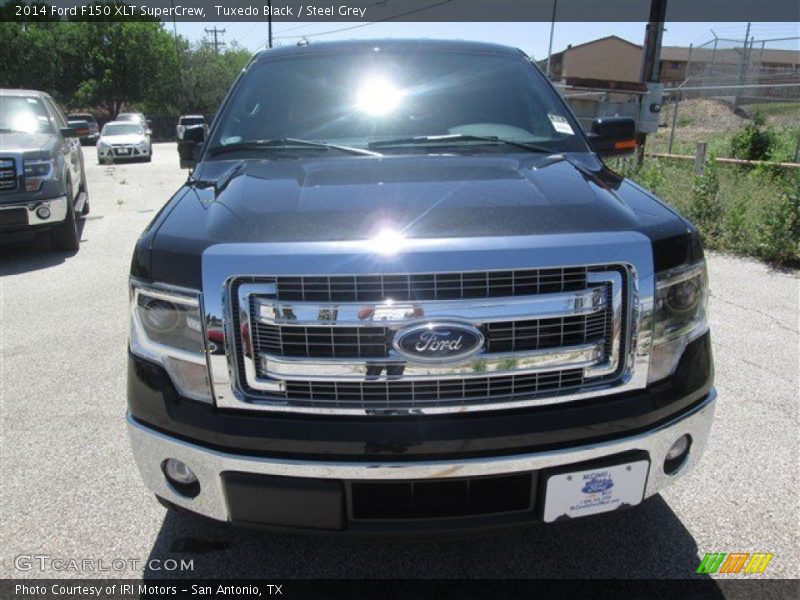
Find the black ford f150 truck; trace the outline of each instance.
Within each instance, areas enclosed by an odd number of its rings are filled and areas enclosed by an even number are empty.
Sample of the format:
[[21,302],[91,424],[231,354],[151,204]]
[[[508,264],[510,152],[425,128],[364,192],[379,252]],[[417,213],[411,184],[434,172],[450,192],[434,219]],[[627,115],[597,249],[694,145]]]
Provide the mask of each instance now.
[[354,533],[474,530],[575,518],[638,504],[695,466],[704,450],[716,399],[706,308],[707,284],[703,253],[695,228],[654,196],[608,169],[598,157],[630,152],[636,125],[626,118],[597,119],[586,135],[556,90],[521,51],[495,45],[436,41],[358,41],[280,48],[256,55],[233,85],[207,134],[196,128],[195,169],[138,240],[132,262],[127,423],[135,459],[148,487],[165,505],[248,526]]

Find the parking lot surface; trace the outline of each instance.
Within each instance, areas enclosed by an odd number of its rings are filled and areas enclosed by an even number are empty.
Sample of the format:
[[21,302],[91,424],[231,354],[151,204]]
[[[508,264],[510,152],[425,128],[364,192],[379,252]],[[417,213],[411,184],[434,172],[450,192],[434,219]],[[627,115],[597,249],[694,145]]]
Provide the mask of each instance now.
[[[0,463],[1,577],[382,577],[692,577],[704,552],[766,552],[775,554],[764,576],[800,577],[798,469],[798,307],[800,288],[797,272],[777,272],[758,262],[715,255],[709,257],[711,288],[710,313],[719,396],[715,423],[707,451],[699,467],[665,492],[631,511],[480,539],[373,542],[287,536],[243,530],[181,514],[168,514],[144,488],[129,451],[124,419],[127,330],[127,276],[132,249],[137,236],[185,178],[174,144],[155,144],[153,162],[99,167],[93,148],[84,148],[92,211],[83,228],[81,249],[75,256],[54,252],[45,239],[0,247]],[[27,569],[18,557],[33,556],[110,562],[122,558],[137,566],[118,571]],[[165,558],[193,560],[193,570],[178,572],[158,570]]]

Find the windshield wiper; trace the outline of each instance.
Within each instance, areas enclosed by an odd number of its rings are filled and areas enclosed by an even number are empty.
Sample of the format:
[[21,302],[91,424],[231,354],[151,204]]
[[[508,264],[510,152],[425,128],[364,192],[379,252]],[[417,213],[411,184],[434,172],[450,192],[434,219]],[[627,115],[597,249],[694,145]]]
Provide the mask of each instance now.
[[279,150],[294,147],[313,147],[322,148],[328,150],[335,150],[355,155],[382,156],[382,154],[366,149],[314,141],[291,138],[279,138],[275,139],[267,139],[249,140],[210,148],[208,152],[212,156],[224,153],[238,150],[259,149],[274,149]]
[[369,148],[384,148],[394,146],[435,144],[444,145],[461,142],[484,142],[508,145],[532,152],[539,152],[551,154],[558,152],[550,148],[532,143],[504,139],[496,136],[481,136],[465,134],[450,134],[446,135],[434,135],[403,138],[371,142]]

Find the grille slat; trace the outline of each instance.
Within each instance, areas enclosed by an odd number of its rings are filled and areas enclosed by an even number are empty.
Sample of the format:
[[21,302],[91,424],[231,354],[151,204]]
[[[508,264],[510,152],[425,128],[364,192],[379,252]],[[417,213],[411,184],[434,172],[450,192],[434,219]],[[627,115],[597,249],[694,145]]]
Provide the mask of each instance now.
[[345,302],[372,301],[390,298],[396,301],[470,299],[566,292],[580,290],[586,287],[586,267],[573,268],[486,272],[392,275],[367,275],[326,277],[322,276],[294,277],[282,276],[276,278],[277,298],[284,301],[323,302]]
[[582,368],[558,372],[455,380],[438,380],[427,382],[378,381],[374,382],[332,382],[286,381],[286,399],[299,406],[334,406],[342,408],[362,407],[366,406],[375,408],[399,406],[408,406],[410,400],[417,407],[453,405],[467,401],[471,403],[492,402],[521,396],[530,397],[566,393],[582,387],[584,380]]
[[0,161],[0,191],[12,191],[16,189],[17,185],[17,177],[14,159],[6,158],[2,158]]
[[[391,345],[392,331],[387,327],[368,327],[269,325],[256,322],[253,327],[255,352],[275,356],[300,358],[307,357],[352,358],[388,358]],[[607,310],[588,315],[534,320],[488,323],[481,328],[485,338],[485,354],[518,352],[587,344],[607,336]]]

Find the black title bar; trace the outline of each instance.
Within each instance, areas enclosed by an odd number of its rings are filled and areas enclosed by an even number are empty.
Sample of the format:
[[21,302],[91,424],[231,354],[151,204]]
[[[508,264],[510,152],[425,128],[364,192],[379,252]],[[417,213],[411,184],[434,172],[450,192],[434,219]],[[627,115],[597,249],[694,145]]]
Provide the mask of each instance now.
[[[551,22],[555,5],[555,21],[646,22],[650,14],[651,0],[232,0],[145,0],[129,2],[91,2],[84,0],[2,0],[2,21],[51,21],[55,19],[85,21],[117,21],[151,19],[204,22],[265,21],[271,16],[273,22],[378,22],[385,21],[408,22]],[[652,2],[666,2],[666,22],[763,21],[800,21],[800,2],[796,0],[652,0]]]

